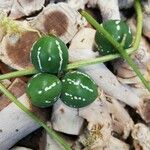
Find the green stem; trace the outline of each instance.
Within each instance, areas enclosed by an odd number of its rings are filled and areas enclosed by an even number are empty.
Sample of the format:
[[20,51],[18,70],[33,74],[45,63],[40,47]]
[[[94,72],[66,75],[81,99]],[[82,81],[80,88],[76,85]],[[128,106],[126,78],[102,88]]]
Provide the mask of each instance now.
[[[114,39],[98,22],[91,16],[86,12],[85,11],[81,11],[81,15],[85,17],[85,18],[98,32],[102,33],[105,38],[117,49],[120,54],[127,62],[132,68],[137,75],[140,79],[146,88],[150,91],[150,85],[145,79],[140,71],[138,67],[134,62],[129,56],[120,43],[119,43],[115,40]],[[138,47],[139,46],[140,38],[142,36],[137,35],[135,45],[136,46]],[[136,9],[141,9],[139,0],[135,0],[135,6],[138,8]],[[141,16],[140,17],[141,19]]]
[[[118,54],[112,54],[108,55],[101,57],[90,59],[82,61],[78,61],[70,64],[69,63],[66,70],[69,70],[78,68],[83,67],[89,65],[95,64],[98,63],[102,63],[115,59],[120,57],[120,55]],[[0,75],[0,80],[8,79],[22,76],[27,75],[37,74],[35,73],[39,72],[33,68],[29,68],[31,69],[25,69],[20,71],[16,71],[2,75]],[[128,48],[127,53],[130,54],[134,51],[136,50],[133,49],[129,49]]]
[[[116,59],[120,57],[120,55],[118,54],[110,54],[108,55],[96,58],[86,60],[82,61],[78,61],[73,63],[68,64],[67,69],[65,70],[69,70],[78,68],[83,67],[89,65],[95,64],[98,63],[102,63]],[[8,79],[22,76],[36,74],[38,71],[33,68],[29,68],[31,69],[26,69],[18,71],[16,71],[9,73],[1,75],[0,76],[0,80]],[[126,50],[128,54],[130,54],[134,51],[136,50],[133,48],[131,48]]]
[[140,71],[138,67],[135,63],[129,56],[126,52],[127,51],[122,50],[124,49],[119,48],[118,50],[121,55],[127,62],[132,68],[140,79],[144,85],[148,90],[149,92],[150,90],[150,86],[149,82],[147,82]]
[[11,72],[6,74],[0,75],[0,80],[12,78],[17,77],[28,75],[35,74],[38,72],[33,68],[29,68],[31,69],[26,69],[18,71]]
[[137,28],[134,42],[133,47],[136,49],[138,49],[139,46],[142,33],[143,19],[142,10],[141,5],[139,0],[135,0],[135,1],[134,5],[137,17],[137,27],[135,28]]
[[[101,57],[90,59],[82,61],[78,61],[73,63],[68,64],[67,69],[65,70],[69,70],[78,68],[83,67],[89,65],[95,64],[98,63],[102,63],[115,59],[120,57],[120,55],[118,54],[111,54],[109,55],[108,55]],[[13,78],[14,78],[27,75],[32,75],[38,73],[38,71],[33,68],[29,68],[31,69],[26,69],[18,71],[11,72],[6,74],[0,75],[0,80],[8,79]],[[128,54],[131,54],[132,52],[133,51],[128,51],[127,49]]]
[[37,123],[45,129],[51,137],[57,141],[59,145],[60,144],[63,148],[65,150],[71,150],[70,146],[67,144],[68,143],[64,141],[61,137],[57,135],[55,131],[52,130],[52,128],[48,127],[43,120],[42,120],[33,113],[28,110],[29,109],[25,107],[21,102],[17,100],[15,96],[12,94],[0,83],[0,91],[4,93],[7,98],[8,96],[9,100],[11,100],[13,102],[23,111],[29,116]]

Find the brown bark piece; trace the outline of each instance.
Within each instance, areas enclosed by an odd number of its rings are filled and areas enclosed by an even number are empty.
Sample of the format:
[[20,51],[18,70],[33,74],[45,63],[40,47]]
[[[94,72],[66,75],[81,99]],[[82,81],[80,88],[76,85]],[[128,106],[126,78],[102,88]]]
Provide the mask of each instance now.
[[[13,82],[8,89],[10,92],[14,94],[17,98],[24,94],[25,92],[26,83],[20,79],[18,78],[16,78]],[[9,105],[11,102],[8,98],[3,95],[0,97],[0,111]]]

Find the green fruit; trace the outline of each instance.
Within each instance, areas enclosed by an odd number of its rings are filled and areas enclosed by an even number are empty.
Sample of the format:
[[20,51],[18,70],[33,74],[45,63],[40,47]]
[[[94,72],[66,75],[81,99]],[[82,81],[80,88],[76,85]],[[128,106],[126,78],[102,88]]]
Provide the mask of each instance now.
[[68,49],[64,43],[63,42],[63,41],[58,38],[54,36],[45,36],[40,38],[35,42],[31,50],[31,59],[34,66],[38,71],[42,72],[53,73],[57,73],[62,71],[67,68],[66,67],[68,62]]
[[[120,43],[121,43],[123,39],[125,34],[126,34],[126,40],[125,38],[124,48],[126,49],[130,47],[132,43],[132,35],[131,31],[129,27],[125,22],[118,20],[109,20],[103,23],[102,24],[103,28],[111,35],[112,35],[113,38]],[[97,31],[95,36],[95,40],[98,47],[99,51],[101,55],[113,54],[118,52],[106,38],[104,38],[102,34]]]
[[61,82],[56,76],[44,73],[39,73],[32,77],[32,79],[28,82],[27,89],[27,95],[28,95],[30,99],[32,104],[38,107],[44,108],[47,107],[51,106],[59,97],[61,93],[62,86]]
[[84,107],[88,105],[94,101],[96,99],[98,95],[97,86],[94,82],[87,74],[78,71],[74,71],[66,74],[64,78],[62,80],[62,90],[61,99],[64,103],[70,107],[79,108]]

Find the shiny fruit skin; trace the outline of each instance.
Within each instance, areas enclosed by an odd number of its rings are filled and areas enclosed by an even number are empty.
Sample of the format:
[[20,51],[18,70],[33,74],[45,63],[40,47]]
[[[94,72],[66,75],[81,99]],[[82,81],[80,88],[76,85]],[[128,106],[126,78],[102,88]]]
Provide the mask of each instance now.
[[62,86],[61,82],[56,76],[44,73],[39,73],[35,75],[29,80],[29,81],[27,85],[27,95],[28,95],[30,99],[32,104],[38,107],[44,108],[53,105],[55,101],[59,98],[60,94],[61,94]]
[[97,86],[91,78],[86,74],[82,72],[78,71],[74,71],[66,74],[64,78],[62,80],[62,90],[61,99],[64,103],[70,107],[79,108],[84,107],[88,105],[94,101],[97,97],[98,95]]
[[54,74],[62,71],[65,70],[68,62],[68,50],[67,46],[63,43],[63,41],[59,39],[59,38],[52,35],[50,36],[44,36],[40,38],[34,43],[32,48],[31,51],[31,59],[32,63],[37,70],[41,72],[50,73]]
[[[117,41],[120,43],[121,43],[125,34],[126,34],[126,41],[125,39],[124,49],[126,49],[130,47],[132,43],[132,34],[130,29],[126,23],[120,20],[109,20],[101,24],[106,31]],[[95,40],[98,47],[98,49],[101,55],[105,55],[117,53],[118,52],[106,38],[104,38],[102,34],[97,31],[95,36]]]

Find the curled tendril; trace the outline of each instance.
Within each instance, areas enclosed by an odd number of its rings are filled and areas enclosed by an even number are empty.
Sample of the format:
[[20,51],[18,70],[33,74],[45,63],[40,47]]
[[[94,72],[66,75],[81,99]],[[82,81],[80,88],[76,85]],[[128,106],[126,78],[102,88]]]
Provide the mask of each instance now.
[[4,32],[5,32],[9,34],[17,33],[21,33],[27,31],[36,32],[39,36],[40,38],[41,36],[41,35],[39,31],[31,28],[28,24],[24,22],[24,25],[23,23],[12,19],[7,16],[7,13],[3,12],[5,11],[0,10],[0,26]]
[[4,32],[9,33],[18,33],[22,31],[21,27],[20,26],[17,22],[13,20],[6,16],[8,15],[4,12],[2,11],[0,11],[0,25],[4,31]]

